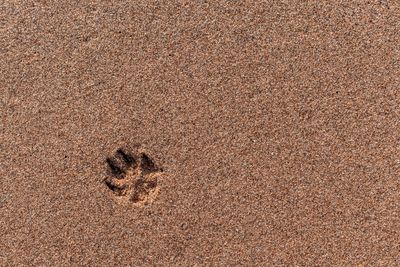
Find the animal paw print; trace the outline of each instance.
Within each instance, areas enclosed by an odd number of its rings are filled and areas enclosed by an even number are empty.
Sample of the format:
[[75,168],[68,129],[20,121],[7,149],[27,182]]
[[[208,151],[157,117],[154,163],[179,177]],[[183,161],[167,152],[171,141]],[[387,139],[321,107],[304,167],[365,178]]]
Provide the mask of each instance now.
[[157,166],[151,158],[145,153],[139,153],[138,155],[132,154],[121,148],[119,148],[115,153],[114,158],[107,158],[106,161],[109,171],[109,176],[104,181],[107,187],[118,197],[122,199],[127,200],[136,204],[148,204],[154,201],[159,192],[158,179],[163,170]]

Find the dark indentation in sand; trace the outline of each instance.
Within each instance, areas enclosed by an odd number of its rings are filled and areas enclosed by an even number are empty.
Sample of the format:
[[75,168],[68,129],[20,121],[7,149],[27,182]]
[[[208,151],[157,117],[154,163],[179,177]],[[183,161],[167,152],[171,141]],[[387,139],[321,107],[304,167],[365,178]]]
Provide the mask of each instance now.
[[129,153],[125,152],[122,148],[120,148],[117,150],[117,154],[122,158],[126,165],[130,166],[134,166],[138,163],[136,163],[136,159]]
[[141,152],[139,155],[130,152],[123,148],[118,148],[113,157],[108,157],[106,160],[108,167],[111,172],[111,176],[105,179],[104,181],[108,189],[112,191],[116,196],[123,197],[134,203],[141,203],[145,204],[153,201],[158,192],[158,183],[157,179],[163,170],[156,165],[152,158],[145,153]]
[[115,177],[120,179],[124,177],[123,176],[125,172],[117,165],[115,161],[109,158],[107,158],[106,161],[108,165],[111,172],[114,176]]
[[106,184],[108,188],[118,195],[123,195],[124,191],[124,188],[125,190],[126,186],[119,186],[115,184],[110,180],[106,179],[108,180],[105,180],[105,184]]
[[143,172],[145,173],[149,173],[158,171],[158,167],[156,166],[154,162],[149,156],[144,153],[142,153],[141,156],[141,167]]

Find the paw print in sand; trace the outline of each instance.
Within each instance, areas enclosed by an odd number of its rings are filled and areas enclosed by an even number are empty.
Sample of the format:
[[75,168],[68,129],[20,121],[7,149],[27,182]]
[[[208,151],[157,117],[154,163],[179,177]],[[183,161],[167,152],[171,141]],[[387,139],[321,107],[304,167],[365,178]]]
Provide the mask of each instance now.
[[115,153],[113,158],[107,158],[106,161],[109,171],[109,176],[104,181],[106,185],[117,197],[134,203],[135,204],[148,204],[154,201],[159,192],[158,181],[157,181],[163,170],[157,166],[151,158],[145,153],[139,153],[138,155],[132,154],[121,148],[119,148]]

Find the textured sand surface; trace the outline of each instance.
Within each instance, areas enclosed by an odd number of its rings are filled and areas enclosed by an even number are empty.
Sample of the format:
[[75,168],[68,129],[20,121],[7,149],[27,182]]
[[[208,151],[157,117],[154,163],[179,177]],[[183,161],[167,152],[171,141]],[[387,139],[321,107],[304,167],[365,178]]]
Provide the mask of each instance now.
[[[400,1],[394,1],[23,1],[4,1],[0,2],[0,89],[1,95],[0,266],[400,266]],[[114,158],[119,147],[133,154],[146,153],[162,171],[155,176],[141,177],[149,168],[130,166],[120,154],[113,172],[105,161]],[[139,189],[138,206],[124,193],[113,192],[104,181],[126,184],[132,192]]]

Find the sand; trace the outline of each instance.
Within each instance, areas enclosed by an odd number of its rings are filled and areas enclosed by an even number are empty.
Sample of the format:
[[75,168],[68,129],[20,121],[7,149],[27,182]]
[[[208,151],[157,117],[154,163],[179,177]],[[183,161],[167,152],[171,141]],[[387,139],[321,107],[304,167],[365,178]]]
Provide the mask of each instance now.
[[[1,175],[0,186],[0,266],[400,266],[400,1],[362,1],[151,1],[1,1],[0,6]],[[135,159],[134,163],[117,152],[118,148]],[[114,160],[112,168],[106,159]]]

